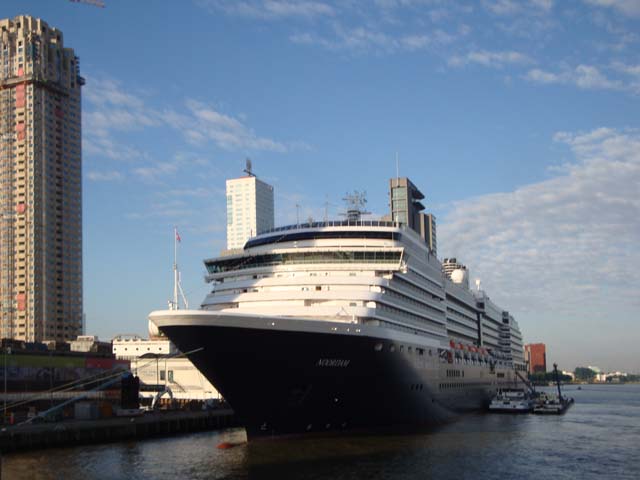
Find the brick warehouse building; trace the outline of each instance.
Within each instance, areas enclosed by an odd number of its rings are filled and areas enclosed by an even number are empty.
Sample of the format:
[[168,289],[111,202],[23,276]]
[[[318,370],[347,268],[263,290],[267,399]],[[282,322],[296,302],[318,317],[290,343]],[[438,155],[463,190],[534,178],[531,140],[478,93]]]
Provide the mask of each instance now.
[[529,344],[525,345],[525,361],[527,362],[529,370],[528,369],[529,374],[538,373],[544,373],[547,371],[546,360],[546,345],[543,343],[538,343],[534,344]]

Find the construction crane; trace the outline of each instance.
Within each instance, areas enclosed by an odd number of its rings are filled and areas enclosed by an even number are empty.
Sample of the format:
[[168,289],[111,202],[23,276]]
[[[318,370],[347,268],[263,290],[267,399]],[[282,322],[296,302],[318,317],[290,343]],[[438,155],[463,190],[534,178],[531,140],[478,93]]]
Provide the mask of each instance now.
[[81,3],[94,6],[101,8],[105,8],[105,3],[101,0],[69,0],[70,2],[75,3]]

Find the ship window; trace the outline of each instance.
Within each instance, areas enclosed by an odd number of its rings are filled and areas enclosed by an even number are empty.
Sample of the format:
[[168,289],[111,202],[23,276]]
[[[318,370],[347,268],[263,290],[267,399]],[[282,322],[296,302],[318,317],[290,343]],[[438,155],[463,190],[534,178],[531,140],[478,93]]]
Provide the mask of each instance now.
[[163,380],[164,382],[165,378],[165,371],[163,370],[164,371],[160,371],[160,380]]
[[348,263],[352,262],[379,263],[394,263],[399,261],[402,253],[398,251],[372,251],[364,252],[342,251],[335,251],[333,252],[291,252],[279,254],[267,254],[255,256],[248,256],[231,259],[223,259],[207,263],[207,270],[211,274],[243,269],[280,265],[324,263]]
[[382,343],[378,343],[374,346],[374,350],[377,351],[381,351],[383,347]]
[[318,285],[315,287],[316,292],[317,291],[321,291],[322,287]]
[[423,354],[424,356],[424,349],[420,348],[417,349],[418,354],[422,356]]
[[389,348],[390,352],[395,352],[395,345],[391,344]]

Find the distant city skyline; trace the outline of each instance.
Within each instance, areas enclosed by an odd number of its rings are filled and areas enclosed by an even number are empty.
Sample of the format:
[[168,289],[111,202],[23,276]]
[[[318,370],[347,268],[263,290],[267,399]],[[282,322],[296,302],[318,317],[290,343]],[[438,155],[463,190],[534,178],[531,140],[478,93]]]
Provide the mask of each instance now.
[[517,319],[527,343],[545,342],[548,362],[566,370],[592,362],[607,370],[640,371],[637,353],[640,273],[640,110],[638,103],[640,91],[640,9],[635,2],[584,0],[552,1],[447,2],[378,0],[370,3],[278,0],[159,2],[152,8],[136,2],[106,1],[104,9],[62,0],[7,0],[3,5],[2,18],[29,13],[62,30],[80,58],[87,83],[83,90],[84,292],[87,331],[105,337],[146,330],[146,313],[165,306],[172,289],[173,226],[180,228],[182,281],[191,304],[198,305],[209,287],[203,283],[203,258],[217,255],[226,245],[225,179],[237,177],[247,155],[260,165],[261,177],[275,189],[276,225],[295,222],[298,203],[301,218],[323,218],[327,200],[329,216],[336,219],[344,192],[366,189],[372,218],[388,212],[387,180],[396,175],[396,151],[400,175],[410,177],[427,198],[422,202],[438,221],[438,257],[456,258],[468,267],[471,286],[478,277],[484,290]]

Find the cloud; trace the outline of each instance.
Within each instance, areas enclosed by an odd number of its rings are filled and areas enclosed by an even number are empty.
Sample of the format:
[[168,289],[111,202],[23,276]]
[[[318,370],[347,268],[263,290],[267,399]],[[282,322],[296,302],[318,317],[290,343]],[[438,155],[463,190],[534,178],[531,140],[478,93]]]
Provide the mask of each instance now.
[[512,16],[518,14],[533,12],[534,13],[547,13],[551,11],[554,4],[554,0],[483,0],[482,4],[485,9],[498,16]]
[[640,2],[637,0],[583,0],[588,4],[598,7],[607,8],[611,8],[625,15],[632,17],[640,17]]
[[86,100],[95,105],[109,105],[129,108],[138,109],[143,107],[143,102],[140,97],[124,91],[121,85],[117,80],[110,78],[103,78],[88,76],[86,85],[83,90],[83,95]]
[[289,151],[291,147],[283,143],[264,137],[257,136],[254,131],[237,118],[217,111],[214,107],[193,99],[188,99],[184,102],[188,113],[182,113],[172,110],[165,111],[162,116],[166,123],[182,133],[191,144],[203,144],[211,141],[221,148],[228,150],[257,150],[278,152],[283,153]]
[[540,9],[545,12],[547,12],[551,11],[554,5],[554,0],[530,0],[530,3],[534,6]]
[[135,168],[132,172],[144,181],[150,183],[158,182],[160,178],[177,172],[179,164],[178,162],[157,162],[150,166]]
[[522,7],[519,3],[513,0],[504,0],[488,1],[486,0],[482,2],[484,7],[488,10],[497,15],[511,15],[517,13],[521,11]]
[[379,52],[392,53],[402,51],[419,51],[449,44],[455,41],[457,37],[466,35],[469,31],[463,26],[457,34],[448,33],[440,29],[436,29],[428,33],[418,33],[397,35],[385,33],[384,31],[363,26],[351,27],[346,27],[340,24],[334,23],[332,35],[323,35],[311,32],[297,33],[289,37],[290,41],[297,44],[314,45],[331,50],[345,50],[355,52]]
[[[107,157],[116,160],[132,160],[149,159],[147,154],[119,140],[119,135],[150,128],[170,128],[180,132],[190,144],[204,145],[212,143],[225,150],[255,150],[285,153],[289,151],[311,148],[302,141],[280,142],[257,134],[240,118],[219,111],[214,107],[192,99],[186,99],[182,108],[176,108],[172,106],[154,107],[147,105],[142,99],[142,95],[136,96],[126,92],[120,83],[113,79],[97,79],[91,80],[93,84],[86,97],[89,107],[84,114],[84,151],[90,155]],[[142,167],[134,171],[136,175],[149,181],[167,172],[168,165],[158,165],[154,167]]]
[[558,73],[549,72],[539,69],[535,69],[529,70],[525,76],[526,79],[534,83],[545,84],[561,84],[574,85],[582,89],[590,89],[623,90],[628,88],[622,81],[610,79],[596,67],[589,65],[579,65],[572,70],[565,70]]
[[165,196],[179,197],[185,197],[208,198],[218,196],[225,196],[225,189],[215,188],[210,187],[208,188],[201,187],[192,188],[172,189],[162,192]]
[[230,15],[266,20],[276,20],[290,18],[303,18],[310,19],[315,17],[328,16],[333,16],[335,12],[334,8],[327,3],[315,1],[275,0],[200,0],[198,4],[213,13],[220,11]]
[[125,214],[125,218],[132,220],[137,220],[153,218],[167,218],[184,219],[185,217],[193,215],[193,207],[183,200],[175,200],[156,202],[152,202],[148,209],[144,212],[129,212]]
[[610,80],[603,75],[596,67],[587,65],[580,65],[576,67],[573,77],[573,80],[578,87],[586,89],[617,89],[621,86],[619,82]]
[[631,65],[620,62],[614,62],[611,68],[627,76],[627,88],[632,92],[640,96],[640,64]]
[[620,130],[600,128],[586,133],[557,132],[553,140],[569,147],[575,159],[563,166],[562,173],[547,180],[507,192],[481,196],[455,203],[444,217],[438,233],[440,245],[446,246],[446,251],[440,250],[441,256],[458,256],[470,267],[472,277],[479,277],[498,300],[516,310],[542,317],[546,313],[557,318],[587,311],[589,315],[607,317],[613,305],[637,309],[637,287],[640,283],[640,252],[637,247],[640,241],[640,130]]
[[120,181],[123,179],[123,175],[117,171],[107,171],[103,172],[95,171],[89,171],[86,175],[87,179],[94,181],[110,182],[111,181]]
[[495,51],[478,50],[470,52],[463,56],[454,56],[449,58],[448,65],[454,67],[460,67],[471,64],[476,64],[492,68],[501,68],[508,64],[522,64],[533,63],[532,59],[526,55],[515,51]]
[[[166,177],[170,175],[174,175],[180,171],[185,170],[190,167],[197,167],[198,171],[209,165],[209,161],[204,158],[190,154],[180,152],[175,154],[171,160],[165,161],[156,161],[145,166],[136,168],[132,172],[146,183],[159,183]],[[179,190],[171,190],[177,193]]]
[[619,62],[615,62],[612,67],[617,70],[626,74],[640,78],[640,64],[636,65],[629,65]]

